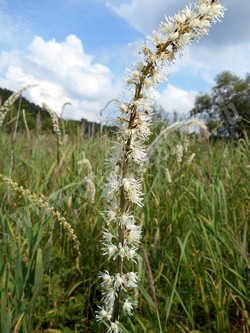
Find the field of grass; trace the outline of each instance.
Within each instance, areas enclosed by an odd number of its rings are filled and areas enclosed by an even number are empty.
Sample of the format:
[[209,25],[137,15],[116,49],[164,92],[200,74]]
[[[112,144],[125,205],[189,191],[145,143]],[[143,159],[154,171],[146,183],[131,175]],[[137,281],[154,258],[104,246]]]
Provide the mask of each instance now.
[[[170,333],[250,333],[250,260],[249,256],[250,180],[249,141],[245,139],[235,143],[221,141],[214,143],[205,142],[198,143],[189,149],[187,159],[194,151],[196,155],[190,166],[186,163],[178,164],[174,156],[167,157],[167,145],[163,143],[163,150],[155,154],[142,178],[145,195],[143,208],[136,211],[135,215],[143,226],[143,236],[138,263],[140,279],[137,296],[138,306],[133,317],[123,320],[124,332],[135,333],[165,332]],[[101,250],[101,233],[105,218],[104,213],[103,186],[109,170],[105,162],[109,154],[111,139],[106,137],[90,139],[74,137],[66,137],[61,148],[59,164],[57,158],[56,141],[53,135],[42,135],[28,139],[25,133],[17,133],[16,145],[12,145],[10,136],[0,132],[0,174],[9,176],[12,157],[11,177],[14,182],[33,193],[46,196],[38,199],[12,184],[8,184],[0,178],[0,287],[1,309],[0,331],[4,333],[13,332],[65,332],[106,332],[105,327],[96,322],[95,313],[102,297],[98,272],[104,270],[104,260]],[[60,216],[64,217],[73,228],[80,243],[80,257],[74,249],[74,240],[68,231],[60,225]],[[87,177],[92,180],[96,189],[94,202],[89,198]],[[172,182],[168,182],[167,167],[170,171]],[[48,202],[54,213],[47,209],[44,202]],[[22,228],[17,226],[17,221],[22,224]]]

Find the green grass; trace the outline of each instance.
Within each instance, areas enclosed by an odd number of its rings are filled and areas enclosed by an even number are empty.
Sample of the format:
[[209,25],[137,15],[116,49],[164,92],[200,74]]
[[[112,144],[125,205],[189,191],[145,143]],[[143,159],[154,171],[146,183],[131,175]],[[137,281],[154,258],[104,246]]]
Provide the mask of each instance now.
[[[143,225],[143,239],[138,266],[141,277],[138,296],[138,308],[133,317],[122,321],[127,332],[210,333],[250,333],[250,281],[249,234],[250,208],[249,143],[220,142],[212,144],[202,142],[190,148],[189,156],[193,151],[197,154],[191,166],[178,166],[173,156],[166,160],[155,157],[143,178],[146,205],[136,211],[136,216]],[[104,259],[101,254],[101,230],[106,221],[102,212],[106,206],[102,196],[103,186],[108,170],[105,160],[109,154],[110,139],[83,139],[80,143],[77,137],[70,137],[62,149],[63,160],[59,175],[55,177],[56,163],[56,142],[52,135],[34,137],[29,142],[25,135],[19,133],[14,148],[14,163],[12,179],[32,192],[45,195],[48,200],[73,226],[81,245],[81,254],[78,267],[71,240],[67,234],[51,216],[42,211],[37,214],[31,201],[13,191],[6,184],[0,183],[1,210],[0,215],[0,268],[1,326],[2,332],[28,332],[73,332],[105,332],[105,328],[95,321],[94,312],[101,299],[100,282],[97,278],[98,272],[104,269]],[[87,201],[85,180],[88,171],[77,164],[82,158],[83,150],[92,165],[94,182],[96,186],[96,197],[94,205]],[[0,132],[0,173],[8,176],[11,156],[11,139],[6,135]],[[10,218],[11,214],[27,206],[33,227],[20,230]],[[166,178],[166,167],[171,171],[173,182],[169,185]],[[47,243],[53,231],[53,245]]]

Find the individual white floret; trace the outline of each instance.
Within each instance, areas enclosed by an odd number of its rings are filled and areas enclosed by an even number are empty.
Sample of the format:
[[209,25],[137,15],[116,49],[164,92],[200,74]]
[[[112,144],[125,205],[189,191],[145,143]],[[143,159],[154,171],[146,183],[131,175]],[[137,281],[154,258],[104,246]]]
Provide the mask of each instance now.
[[108,177],[107,176],[107,181],[105,189],[105,193],[108,200],[112,200],[114,198],[115,194],[119,189],[121,185],[121,183],[116,172],[112,171]]
[[114,279],[114,277],[110,275],[110,274],[106,269],[104,272],[100,272],[98,275],[98,277],[102,279],[104,281],[100,284],[102,284],[102,286],[106,288],[106,289],[111,287],[113,283]]
[[135,224],[135,219],[133,215],[128,212],[124,212],[119,218],[119,223],[121,227],[126,229],[127,228],[132,224]]
[[103,300],[105,304],[111,304],[109,303],[113,304],[114,301],[117,296],[117,293],[115,289],[114,288],[111,288],[107,289],[107,290],[103,292],[103,296],[102,300]]
[[117,321],[113,322],[111,322],[109,330],[108,329],[107,333],[118,333],[122,332],[121,328],[119,326],[119,322]]
[[121,288],[121,289],[125,290],[124,286],[126,282],[126,279],[124,275],[119,273],[117,273],[114,280],[114,288],[117,290]]
[[112,243],[112,240],[114,236],[113,235],[108,229],[104,228],[103,235],[102,233],[103,237],[103,240],[101,240],[105,243]]
[[124,311],[130,316],[132,315],[133,308],[137,305],[137,302],[133,301],[132,301],[128,298],[127,298],[124,303],[123,306]]
[[142,197],[143,193],[141,191],[141,185],[140,181],[133,178],[125,178],[122,180],[124,191],[127,197],[130,202],[134,203],[140,207],[144,206],[143,205],[142,201]]
[[111,243],[109,244],[104,243],[103,245],[106,246],[102,248],[103,254],[108,256],[109,259],[113,257],[117,254],[118,250],[118,247],[115,245]]
[[140,243],[142,235],[141,234],[141,227],[133,224],[134,225],[128,226],[127,225],[127,230],[125,230],[125,234],[124,236],[126,240],[128,245],[132,245],[133,246],[138,247]]
[[144,163],[146,158],[147,154],[144,147],[141,142],[137,140],[138,141],[133,140],[133,141],[131,144],[129,155],[129,159],[130,157],[135,163],[142,164]]
[[107,310],[103,307],[98,306],[99,310],[97,312],[96,310],[96,315],[97,321],[107,320],[110,321],[112,316],[108,311],[105,311]]
[[127,278],[126,286],[129,288],[136,288],[138,283],[138,274],[135,272],[131,271],[131,272],[126,273],[126,280]]

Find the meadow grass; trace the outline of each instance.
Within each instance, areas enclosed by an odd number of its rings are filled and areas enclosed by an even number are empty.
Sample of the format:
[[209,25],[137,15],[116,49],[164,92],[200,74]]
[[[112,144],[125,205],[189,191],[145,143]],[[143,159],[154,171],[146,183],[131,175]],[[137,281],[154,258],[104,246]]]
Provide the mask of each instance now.
[[[249,142],[245,141],[236,143],[220,141],[215,143],[202,142],[192,147],[195,157],[190,166],[177,163],[175,156],[170,156],[166,161],[163,154],[155,155],[143,177],[143,189],[146,194],[144,207],[135,211],[136,217],[143,222],[143,242],[138,257],[139,282],[138,307],[133,317],[124,321],[124,332],[161,332],[176,333],[180,332],[233,333],[250,332],[249,306],[250,302],[249,224],[250,216],[249,191]],[[35,332],[106,332],[96,323],[95,314],[101,293],[98,272],[105,270],[100,241],[105,218],[103,196],[103,187],[108,171],[105,162],[109,154],[110,138],[79,139],[72,136],[64,143],[61,154],[60,178],[54,179],[54,173],[57,167],[57,154],[55,138],[51,135],[43,135],[28,141],[25,134],[18,133],[15,148],[15,157],[12,173],[13,181],[39,195],[43,194],[48,202],[70,222],[80,242],[81,255],[78,264],[71,241],[66,232],[52,216],[40,211],[38,215],[34,209],[35,203],[15,192],[1,181],[0,190],[1,205],[0,218],[0,234],[1,327],[11,327],[11,332],[28,332],[27,326]],[[0,132],[0,173],[8,175],[11,156],[11,138]],[[26,228],[24,233],[9,216],[26,206],[33,228]],[[83,150],[92,167],[92,180],[96,188],[95,201],[88,200],[86,178],[88,174],[88,166],[77,163],[83,159]],[[166,171],[167,167],[171,173],[172,183],[167,182]],[[10,323],[5,322],[9,317]]]

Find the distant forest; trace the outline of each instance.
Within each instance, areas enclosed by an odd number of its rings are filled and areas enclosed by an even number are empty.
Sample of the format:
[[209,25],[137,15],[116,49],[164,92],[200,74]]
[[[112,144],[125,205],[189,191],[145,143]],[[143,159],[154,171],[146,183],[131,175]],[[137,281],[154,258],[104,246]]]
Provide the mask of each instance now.
[[[23,115],[23,110],[25,110],[25,115],[28,127],[30,131],[42,132],[53,131],[53,125],[50,117],[47,111],[43,109],[38,105],[29,101],[29,100],[22,95],[21,101],[19,117],[18,122],[18,131],[25,131],[25,127]],[[60,119],[60,121],[63,125],[64,129],[66,129],[68,134],[72,132],[76,133],[78,131],[85,132],[83,133],[91,137],[100,132],[100,125],[101,124],[89,121],[83,118],[80,120],[66,120]],[[4,127],[7,132],[11,132],[17,118],[18,111],[20,102],[20,98],[19,98],[8,113],[4,122]],[[4,88],[0,88],[0,108],[4,103],[13,93],[13,91]],[[105,125],[103,130],[109,133],[111,131],[111,127]]]

